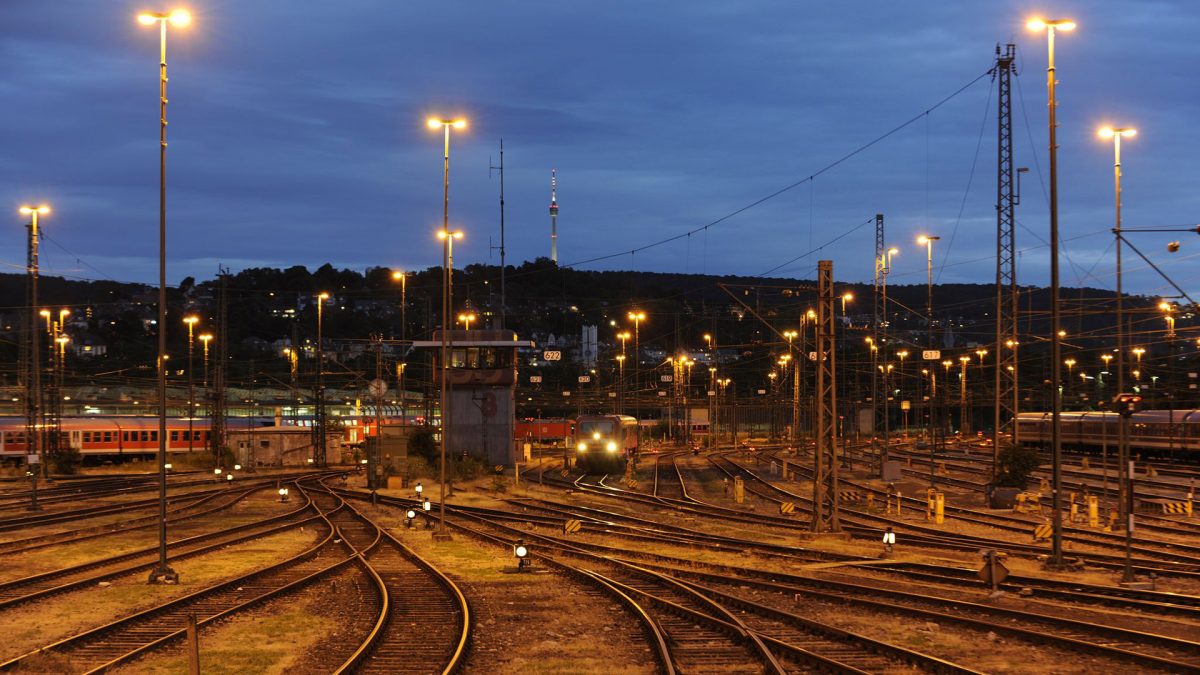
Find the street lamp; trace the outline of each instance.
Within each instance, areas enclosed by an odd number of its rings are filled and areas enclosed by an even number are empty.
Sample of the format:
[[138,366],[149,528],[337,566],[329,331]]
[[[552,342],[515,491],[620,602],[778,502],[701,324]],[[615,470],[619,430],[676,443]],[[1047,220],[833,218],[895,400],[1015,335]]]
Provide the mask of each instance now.
[[[1125,393],[1125,328],[1123,306],[1122,227],[1122,188],[1121,139],[1134,137],[1138,131],[1132,128],[1121,128],[1105,127],[1098,130],[1098,137],[1112,140],[1114,156],[1113,170],[1114,192],[1114,227],[1116,266],[1116,286],[1117,364],[1117,394]],[[1128,443],[1128,417],[1118,416],[1118,481],[1120,486],[1119,507],[1123,523],[1130,519],[1132,514],[1126,514],[1127,492],[1130,486],[1130,478],[1127,474],[1129,450]],[[1134,580],[1132,568],[1127,561],[1123,575],[1123,581],[1129,582]]]
[[[25,205],[19,208],[19,213],[30,216],[29,235],[29,264],[28,271],[30,282],[31,301],[28,327],[30,335],[30,392],[26,395],[27,403],[26,434],[31,443],[29,448],[38,458],[42,475],[49,475],[45,457],[45,451],[42,441],[41,418],[41,367],[39,363],[40,350],[38,342],[37,313],[39,216],[50,213],[50,208],[46,205],[31,206]],[[30,510],[39,510],[36,503],[37,471],[28,471],[31,477],[32,495]],[[49,310],[40,310],[39,314],[46,317],[49,324]]]
[[402,341],[407,339],[406,336],[407,325],[406,318],[406,309],[407,305],[406,296],[407,276],[404,271],[397,270],[392,272],[392,280],[400,282],[401,288],[401,325],[400,338]]
[[324,380],[323,312],[324,303],[330,298],[330,294],[326,292],[321,292],[316,295],[317,305],[317,342],[316,346],[317,358],[317,379],[316,420],[313,428],[316,435],[314,446],[315,460],[318,466],[324,466],[327,460],[326,455],[326,433],[325,424],[326,418]]
[[1048,94],[1049,162],[1050,186],[1049,190],[1050,214],[1051,350],[1051,379],[1053,383],[1051,418],[1052,465],[1053,479],[1052,491],[1053,505],[1052,565],[1059,566],[1063,564],[1061,495],[1062,489],[1061,398],[1057,391],[1061,380],[1061,341],[1058,333],[1061,313],[1059,293],[1059,246],[1057,168],[1057,108],[1056,91],[1055,38],[1057,30],[1072,31],[1077,25],[1071,20],[1047,20],[1036,18],[1026,23],[1029,29],[1035,31],[1046,30],[1048,50],[1047,86]]
[[634,388],[635,396],[635,416],[639,422],[637,435],[639,447],[641,447],[640,428],[640,323],[646,319],[646,312],[639,310],[634,310],[627,313],[628,319],[634,322],[635,326],[634,336],[635,342],[634,366],[635,384]]
[[144,26],[158,25],[160,30],[160,57],[159,80],[160,87],[159,238],[159,285],[157,327],[158,333],[158,348],[157,369],[158,391],[159,499],[159,558],[157,566],[150,572],[149,583],[178,582],[178,575],[167,563],[166,538],[166,456],[167,452],[166,429],[166,362],[167,358],[166,341],[166,162],[167,142],[166,138],[167,120],[167,76],[166,43],[168,24],[181,28],[191,24],[191,15],[187,10],[177,9],[167,13],[145,13],[138,15],[137,20]]
[[[440,354],[440,403],[441,425],[439,524],[434,538],[438,540],[449,540],[450,536],[445,529],[446,453],[450,438],[450,409],[448,373],[449,365],[449,330],[451,325],[452,281],[453,241],[464,237],[463,231],[450,231],[444,217],[444,228],[438,231],[437,236],[443,243],[443,279],[442,322]],[[448,149],[449,127],[447,125],[447,153],[446,168],[448,181]]]
[[187,325],[188,333],[188,446],[189,455],[193,450],[193,420],[195,415],[194,392],[193,360],[194,354],[194,326],[200,319],[193,315],[188,315],[183,318],[183,322]]
[[466,330],[470,331],[470,325],[472,321],[476,320],[476,316],[474,312],[470,312],[466,313],[460,313],[457,318],[459,322],[465,324]]
[[960,380],[960,403],[961,407],[960,416],[960,435],[964,440],[970,429],[968,418],[967,393],[967,368],[970,361],[970,356],[963,355],[959,357],[962,369]]

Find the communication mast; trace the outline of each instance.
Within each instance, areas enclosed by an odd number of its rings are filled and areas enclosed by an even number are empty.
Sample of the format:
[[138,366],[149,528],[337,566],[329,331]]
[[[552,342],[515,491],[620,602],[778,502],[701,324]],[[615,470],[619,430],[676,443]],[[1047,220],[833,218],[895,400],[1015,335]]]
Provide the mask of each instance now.
[[1015,187],[1013,163],[1011,77],[1015,70],[1015,44],[1007,44],[1002,52],[1000,46],[996,46],[996,64],[994,70],[998,87],[997,245],[994,397],[994,417],[992,481],[996,480],[1001,441],[1004,432],[1009,432],[1012,444],[1017,442],[1015,418],[1018,408],[1019,393],[1018,388],[1017,330],[1019,298],[1016,277],[1014,206],[1018,198]]
[[552,195],[549,210],[551,221],[551,260],[556,263],[558,262],[557,245],[557,223],[558,207],[556,199],[556,169],[552,169],[552,178],[551,182],[552,188]]

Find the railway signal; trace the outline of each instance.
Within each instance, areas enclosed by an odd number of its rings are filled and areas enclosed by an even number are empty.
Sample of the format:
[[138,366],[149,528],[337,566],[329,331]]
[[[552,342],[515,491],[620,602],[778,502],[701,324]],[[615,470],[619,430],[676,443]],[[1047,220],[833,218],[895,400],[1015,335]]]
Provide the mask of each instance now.
[[518,540],[513,548],[514,557],[518,559],[518,572],[526,571],[529,567],[531,563],[529,559],[529,549],[522,540]]

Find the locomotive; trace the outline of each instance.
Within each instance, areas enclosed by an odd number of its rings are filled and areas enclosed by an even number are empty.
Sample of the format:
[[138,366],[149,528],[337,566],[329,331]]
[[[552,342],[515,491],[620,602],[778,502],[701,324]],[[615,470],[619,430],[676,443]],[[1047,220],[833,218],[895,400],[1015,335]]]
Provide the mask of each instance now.
[[623,415],[586,415],[578,417],[576,424],[577,443],[575,457],[576,465],[587,473],[619,473],[624,471],[627,462],[637,457],[638,448],[638,423],[634,417]]

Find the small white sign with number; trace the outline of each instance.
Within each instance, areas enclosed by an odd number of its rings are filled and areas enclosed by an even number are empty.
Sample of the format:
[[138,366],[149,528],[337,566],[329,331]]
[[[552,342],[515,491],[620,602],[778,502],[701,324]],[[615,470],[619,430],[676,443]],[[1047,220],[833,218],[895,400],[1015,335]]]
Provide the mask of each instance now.
[[578,382],[582,384],[591,382],[591,375],[579,375],[578,378]]
[[666,383],[674,382],[673,381],[673,375],[661,375],[660,377],[660,381]]
[[554,351],[548,350],[543,352],[543,360],[548,361],[561,361],[561,351]]
[[534,375],[529,378],[530,383],[537,384],[542,383],[543,379],[542,375]]
[[938,360],[941,358],[941,354],[939,350],[922,350],[922,356],[923,360]]

